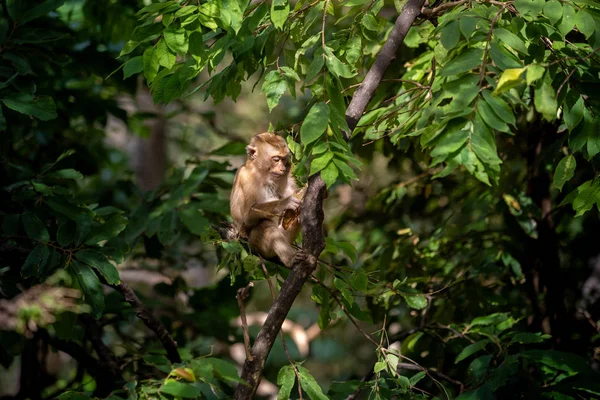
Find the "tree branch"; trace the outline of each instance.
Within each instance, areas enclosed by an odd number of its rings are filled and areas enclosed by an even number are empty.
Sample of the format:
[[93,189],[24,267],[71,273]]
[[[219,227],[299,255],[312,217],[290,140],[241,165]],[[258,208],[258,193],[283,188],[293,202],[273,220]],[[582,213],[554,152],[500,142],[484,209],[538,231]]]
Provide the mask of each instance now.
[[[249,385],[239,384],[233,399],[242,400],[253,398],[261,377],[265,362],[284,321],[295,299],[301,291],[304,284],[316,267],[318,257],[325,246],[322,224],[324,217],[323,208],[326,186],[320,175],[314,175],[309,178],[308,188],[304,198],[301,214],[302,235],[303,239],[302,257],[295,257],[291,273],[284,282],[278,295],[271,307],[262,329],[259,333],[252,349],[253,361],[246,360],[240,377]],[[360,119],[387,69],[396,55],[398,49],[415,19],[419,15],[425,0],[408,0],[401,14],[396,20],[395,25],[382,49],[361,85],[354,94],[351,102],[346,111],[346,117],[351,133]]]
[[384,45],[360,86],[355,92],[349,105],[346,111],[346,119],[351,133],[360,120],[382,79],[386,71],[394,59],[399,48],[409,30],[417,16],[419,16],[425,0],[408,0],[397,20]]
[[168,359],[173,363],[177,363],[182,362],[177,348],[177,344],[163,325],[144,305],[137,296],[131,287],[122,282],[117,285],[110,285],[116,290],[123,295],[125,299],[133,308],[135,313],[144,323],[147,327],[155,333],[166,350]]
[[318,174],[309,178],[308,188],[304,198],[301,214],[303,241],[303,247],[302,251],[306,257],[295,257],[291,273],[284,282],[279,293],[272,305],[264,324],[255,341],[252,351],[253,360],[246,360],[243,367],[241,378],[246,381],[248,385],[241,384],[237,387],[234,398],[240,400],[253,398],[261,377],[267,357],[270,352],[279,331],[295,299],[301,291],[304,284],[316,267],[317,263],[317,258],[325,246],[322,224],[324,218],[323,207],[323,202],[325,195],[325,184]]

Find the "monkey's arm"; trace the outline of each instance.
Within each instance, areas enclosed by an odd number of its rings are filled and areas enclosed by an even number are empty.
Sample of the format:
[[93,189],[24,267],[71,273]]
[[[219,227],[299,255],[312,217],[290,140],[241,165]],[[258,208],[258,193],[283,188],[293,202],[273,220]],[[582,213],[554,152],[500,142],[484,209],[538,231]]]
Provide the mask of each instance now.
[[280,200],[276,200],[260,203],[255,203],[250,209],[248,219],[255,223],[262,219],[270,219],[277,222],[285,211],[289,209],[294,210],[298,208],[300,201],[293,196],[289,196]]

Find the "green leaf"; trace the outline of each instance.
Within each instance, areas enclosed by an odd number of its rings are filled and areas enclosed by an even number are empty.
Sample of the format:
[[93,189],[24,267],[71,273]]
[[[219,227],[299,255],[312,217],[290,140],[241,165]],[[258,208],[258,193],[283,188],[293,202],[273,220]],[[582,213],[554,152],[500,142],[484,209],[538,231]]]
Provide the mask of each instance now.
[[545,0],[515,0],[515,6],[520,13],[528,20],[534,19],[538,14],[542,12]]
[[509,315],[506,313],[495,313],[485,316],[477,317],[472,320],[470,324],[472,326],[478,326],[482,325],[485,326],[492,325],[496,325],[503,322],[509,318]]
[[523,54],[527,55],[528,51],[523,40],[513,33],[503,28],[495,28],[493,31],[494,35],[507,45],[513,49]]
[[520,353],[521,356],[552,368],[553,369],[566,372],[569,374],[574,375],[580,373],[591,372],[585,360],[581,357],[572,353],[569,353],[552,350],[528,350]]
[[477,112],[486,124],[492,128],[504,132],[510,132],[510,129],[507,124],[503,121],[493,112],[491,107],[486,103],[488,102],[480,101],[477,104]]
[[426,297],[422,295],[415,295],[403,293],[401,295],[407,303],[408,306],[414,309],[420,310],[425,308],[426,306],[427,308],[428,301]]
[[[494,395],[488,384],[484,384],[478,388],[474,390],[464,392],[458,396],[455,400],[494,400]],[[485,369],[487,372],[487,364]]]
[[58,170],[54,172],[47,174],[48,179],[49,178],[62,179],[67,179],[78,180],[83,179],[83,175],[78,171],[74,169],[61,169],[63,170]]
[[504,92],[509,90],[522,82],[521,75],[527,68],[511,68],[505,70],[501,76],[493,93],[494,95],[498,95]]
[[174,65],[176,61],[176,57],[169,49],[164,38],[157,43],[154,53],[154,55],[159,65],[161,65],[170,70]]
[[242,25],[243,19],[243,11],[240,7],[240,3],[236,0],[221,0],[220,14],[220,18],[226,27],[232,27],[236,35],[240,29]]
[[485,339],[469,345],[462,350],[458,355],[456,358],[454,363],[456,364],[461,361],[467,358],[485,348],[485,347],[490,341],[489,339]]
[[206,58],[205,46],[204,45],[203,36],[201,32],[192,32],[189,37],[189,52],[193,55],[202,59]]
[[127,218],[121,215],[115,215],[97,227],[94,227],[90,234],[89,238],[87,238],[85,243],[89,245],[93,245],[98,243],[104,240],[109,240],[115,237],[120,233],[126,228],[128,222]]
[[536,64],[531,64],[526,67],[526,79],[527,85],[530,85],[535,81],[543,77],[544,73],[545,73],[545,69],[543,66]]
[[96,319],[100,318],[104,309],[104,296],[101,284],[97,276],[91,268],[87,265],[74,260],[71,263],[71,268],[82,290],[85,301],[92,307],[92,316]]
[[477,24],[477,18],[470,16],[465,16],[461,18],[460,18],[459,22],[460,26],[460,30],[463,35],[466,39],[469,39],[474,31],[475,31]]
[[491,107],[496,115],[502,119],[505,123],[515,125],[516,123],[516,119],[511,108],[509,106],[500,96],[493,96],[492,93],[487,90],[482,91],[482,95],[487,104]]
[[308,395],[311,400],[328,400],[327,396],[325,396],[321,388],[314,378],[307,369],[299,365],[297,365],[300,377],[300,383],[303,389]]
[[321,52],[315,52],[313,60],[310,65],[307,71],[305,81],[308,82],[312,81],[322,70],[325,64],[325,60]]
[[278,70],[276,70],[269,72],[265,78],[264,83],[262,87],[262,91],[266,93],[267,99],[267,104],[269,108],[269,111],[271,111],[277,106],[279,102],[281,97],[287,88],[287,84],[285,78]]
[[144,52],[142,57],[143,71],[145,77],[148,82],[148,84],[152,83],[152,82],[158,73],[160,66],[159,59],[154,55],[155,51],[156,51],[154,47],[148,47]]
[[453,59],[449,62],[441,69],[439,74],[443,77],[446,76],[458,75],[471,70],[476,67],[481,65],[483,56],[483,49],[472,48],[462,53]]
[[124,79],[125,79],[135,74],[142,72],[143,68],[143,57],[141,56],[136,56],[125,63],[123,67],[123,71]]
[[352,67],[342,62],[335,56],[330,48],[326,46],[325,51],[326,57],[325,62],[329,71],[337,77],[346,78],[351,78],[358,74]]
[[591,181],[591,180],[584,183],[577,188],[577,195],[573,202],[573,210],[576,211],[576,217],[580,216],[591,209],[595,204],[600,202],[600,184],[596,181]]
[[119,283],[120,279],[118,271],[114,265],[110,263],[105,254],[104,254],[99,251],[91,249],[84,249],[75,253],[75,258],[79,261],[84,263],[96,269],[104,278],[108,284],[114,285]]
[[318,172],[324,169],[332,159],[334,155],[334,153],[330,151],[328,151],[320,155],[312,160],[310,164],[310,171],[309,175],[313,175]]
[[173,210],[169,210],[162,215],[158,232],[158,238],[161,243],[166,246],[173,244],[180,234],[177,230],[177,226],[178,218],[177,213]]
[[553,183],[555,187],[562,191],[563,185],[573,177],[576,167],[576,160],[574,156],[568,155],[561,160],[557,166],[555,172],[554,176]]
[[511,339],[511,343],[529,344],[534,343],[541,343],[546,340],[552,337],[546,334],[539,333],[517,332]]
[[48,247],[42,244],[38,244],[29,254],[26,259],[21,269],[21,277],[26,278],[38,276],[41,272],[48,259],[50,252]]
[[338,242],[336,243],[337,247],[343,251],[352,261],[352,262],[356,262],[357,258],[357,252],[356,248],[350,243],[341,241],[343,242]]
[[410,380],[410,386],[414,386],[423,379],[426,375],[427,374],[426,371],[421,371],[411,377]]
[[210,225],[209,221],[203,215],[195,203],[191,203],[179,211],[179,217],[183,223],[191,233],[200,236],[204,233],[205,229]]
[[584,102],[583,98],[579,95],[578,99],[572,107],[569,107],[566,103],[563,107],[564,115],[563,114],[565,124],[566,124],[569,131],[571,131],[578,126],[583,119],[584,115]]
[[459,21],[453,20],[446,24],[440,33],[440,41],[443,47],[448,51],[454,48],[458,44],[460,37],[460,30]]
[[377,373],[378,373],[385,370],[387,367],[387,363],[384,361],[378,361],[374,366],[374,372]]
[[541,114],[544,119],[548,121],[552,121],[556,119],[557,107],[558,107],[554,89],[548,82],[543,82],[540,87],[535,89],[535,107],[537,111]]
[[329,188],[335,183],[339,175],[339,171],[337,167],[334,162],[330,161],[325,168],[321,170],[321,177],[324,181],[326,183],[326,187]]
[[271,4],[271,20],[274,26],[280,30],[282,29],[288,17],[290,10],[290,6],[288,0],[273,0]]
[[294,371],[291,365],[286,365],[280,369],[277,378],[277,384],[281,387],[277,396],[277,400],[288,400],[294,385],[296,376]]
[[594,32],[596,28],[596,23],[594,19],[585,9],[581,9],[577,14],[575,18],[575,25],[580,32],[588,39]]
[[554,25],[561,19],[562,15],[562,7],[561,3],[557,0],[550,0],[546,2],[543,8],[543,13],[545,17],[549,19],[552,24]]
[[34,214],[30,212],[26,212],[21,215],[21,219],[23,223],[27,236],[33,239],[38,240],[43,242],[47,242],[50,240],[50,236],[46,227],[38,217]]
[[187,398],[200,398],[201,394],[200,390],[195,386],[189,383],[185,383],[180,381],[170,380],[162,385],[159,389],[160,392],[171,395],[176,397]]
[[164,40],[169,48],[176,54],[186,54],[188,50],[188,42],[186,38],[186,30],[183,28],[178,28],[174,26],[169,26],[164,32]]
[[571,32],[575,25],[576,19],[576,13],[575,8],[567,3],[564,3],[562,9],[562,18],[560,23],[558,29],[563,36],[566,36],[570,32]]
[[329,108],[327,104],[323,102],[319,102],[312,106],[301,127],[300,131],[301,143],[305,146],[317,140],[322,136],[326,129],[329,121]]
[[28,22],[43,16],[50,12],[55,10],[64,4],[64,0],[46,0],[34,6],[29,8],[19,19],[19,25],[23,25]]
[[76,225],[72,220],[63,219],[59,224],[57,232],[57,241],[60,246],[64,247],[73,242],[75,238],[76,232]]
[[57,118],[56,107],[53,99],[48,96],[35,96],[31,94],[20,92],[22,93],[13,94],[6,97],[1,100],[5,106],[20,113],[34,117],[43,121],[51,120]]
[[354,271],[350,277],[350,283],[354,289],[363,293],[367,291],[368,287],[368,276],[363,268],[359,268]]

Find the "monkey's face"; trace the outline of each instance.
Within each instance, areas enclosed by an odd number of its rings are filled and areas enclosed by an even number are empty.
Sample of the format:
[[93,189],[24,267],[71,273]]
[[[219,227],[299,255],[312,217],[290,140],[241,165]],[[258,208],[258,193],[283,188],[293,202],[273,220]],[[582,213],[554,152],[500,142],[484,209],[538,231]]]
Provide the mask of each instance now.
[[290,168],[289,151],[288,152],[287,147],[283,149],[267,145],[265,149],[265,163],[269,165],[268,169],[269,173],[273,179],[277,179],[282,177],[287,176]]

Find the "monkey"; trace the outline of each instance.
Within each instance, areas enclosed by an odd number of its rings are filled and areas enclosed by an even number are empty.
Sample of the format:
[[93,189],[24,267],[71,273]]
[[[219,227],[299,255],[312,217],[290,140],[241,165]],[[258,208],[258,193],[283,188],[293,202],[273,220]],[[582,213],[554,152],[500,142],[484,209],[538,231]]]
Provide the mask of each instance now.
[[294,219],[291,223],[281,224],[284,214],[289,210],[294,213],[298,213],[301,202],[295,195],[298,191],[297,184],[291,172],[291,157],[289,149],[284,139],[276,134],[266,132],[254,136],[246,147],[247,157],[245,164],[236,173],[230,198],[230,210],[235,228],[241,237],[246,239],[261,255],[267,258],[278,256],[285,266],[290,267],[297,251],[291,246],[300,231],[300,225],[298,219]]

